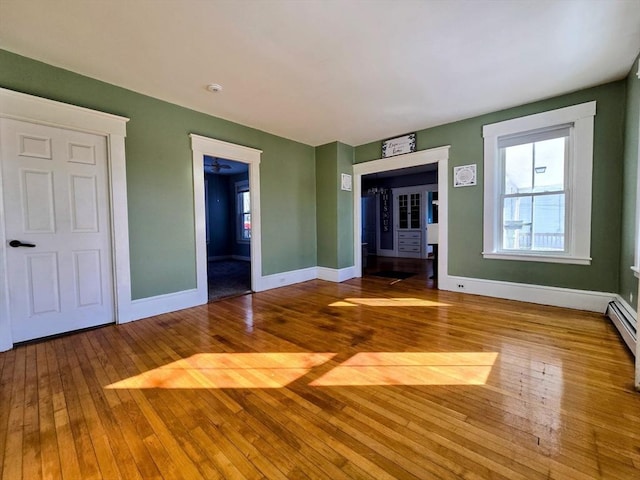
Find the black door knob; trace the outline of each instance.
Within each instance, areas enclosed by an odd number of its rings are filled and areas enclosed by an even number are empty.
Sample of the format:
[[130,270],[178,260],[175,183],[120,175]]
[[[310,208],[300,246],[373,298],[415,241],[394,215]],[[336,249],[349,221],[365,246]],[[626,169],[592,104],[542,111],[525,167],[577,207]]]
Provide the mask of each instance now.
[[15,248],[20,247],[27,247],[31,248],[37,246],[34,244],[24,243],[18,240],[13,240],[9,242],[9,244],[10,246]]

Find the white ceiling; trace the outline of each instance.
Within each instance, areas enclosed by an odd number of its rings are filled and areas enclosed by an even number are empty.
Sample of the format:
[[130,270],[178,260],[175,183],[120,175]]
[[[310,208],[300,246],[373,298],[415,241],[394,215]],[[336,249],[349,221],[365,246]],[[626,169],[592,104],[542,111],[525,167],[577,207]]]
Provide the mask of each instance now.
[[[626,75],[640,49],[640,1],[636,0],[298,0],[254,0],[232,1],[208,0],[0,0],[0,44],[1,48],[148,95],[314,146],[337,140],[354,146],[620,79]],[[212,95],[205,88],[208,83],[221,83],[223,91]]]

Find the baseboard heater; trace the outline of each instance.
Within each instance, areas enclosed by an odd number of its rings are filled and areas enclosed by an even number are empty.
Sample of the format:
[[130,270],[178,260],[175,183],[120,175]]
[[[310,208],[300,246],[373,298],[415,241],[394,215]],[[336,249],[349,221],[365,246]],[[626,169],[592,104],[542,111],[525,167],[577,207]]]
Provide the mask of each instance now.
[[608,305],[607,314],[618,330],[621,336],[635,357],[636,352],[637,332],[637,321],[629,311],[619,302],[615,301],[611,301]]

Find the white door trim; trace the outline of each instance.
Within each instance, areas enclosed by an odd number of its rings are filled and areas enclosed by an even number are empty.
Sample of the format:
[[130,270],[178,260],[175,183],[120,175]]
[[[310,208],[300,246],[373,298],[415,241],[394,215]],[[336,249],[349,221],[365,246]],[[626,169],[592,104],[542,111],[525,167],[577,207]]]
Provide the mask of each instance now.
[[[120,322],[121,317],[126,316],[131,304],[131,293],[127,199],[125,152],[124,143],[127,118],[92,110],[0,88],[0,117],[97,134],[106,137],[108,150],[110,208],[111,214],[112,249],[115,305],[114,313],[116,322]],[[5,218],[1,195],[0,198],[0,351],[11,349],[13,345],[11,330],[11,321],[8,305],[8,284],[6,262],[7,239],[5,233]]]
[[261,150],[230,143],[190,133],[193,157],[194,202],[196,253],[197,282],[196,286],[198,301],[203,304],[208,301],[205,205],[203,163],[203,156],[207,155],[248,164],[249,168],[249,180],[252,228],[252,238],[250,243],[251,259],[251,282],[253,291],[262,291],[261,229],[260,214],[260,172]]
[[439,279],[448,279],[448,229],[447,225],[448,219],[447,209],[448,205],[448,173],[449,145],[425,150],[361,163],[353,165],[354,181],[354,249],[355,271],[357,277],[362,276],[361,227],[361,183],[363,175],[434,163],[438,163],[439,234],[438,239],[439,246],[438,259],[438,275]]

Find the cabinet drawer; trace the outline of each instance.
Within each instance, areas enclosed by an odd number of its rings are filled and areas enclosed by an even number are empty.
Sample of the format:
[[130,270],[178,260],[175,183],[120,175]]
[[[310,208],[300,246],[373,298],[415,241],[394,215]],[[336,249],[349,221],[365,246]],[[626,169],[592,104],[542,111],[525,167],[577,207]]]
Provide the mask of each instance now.
[[399,239],[406,238],[415,238],[420,239],[421,235],[421,231],[399,231],[398,233],[398,237]]
[[420,244],[421,243],[419,238],[417,239],[412,239],[400,238],[398,242],[398,243],[400,246],[405,245],[415,245],[419,246]]
[[418,245],[399,245],[398,247],[398,251],[403,252],[420,252],[420,246]]

